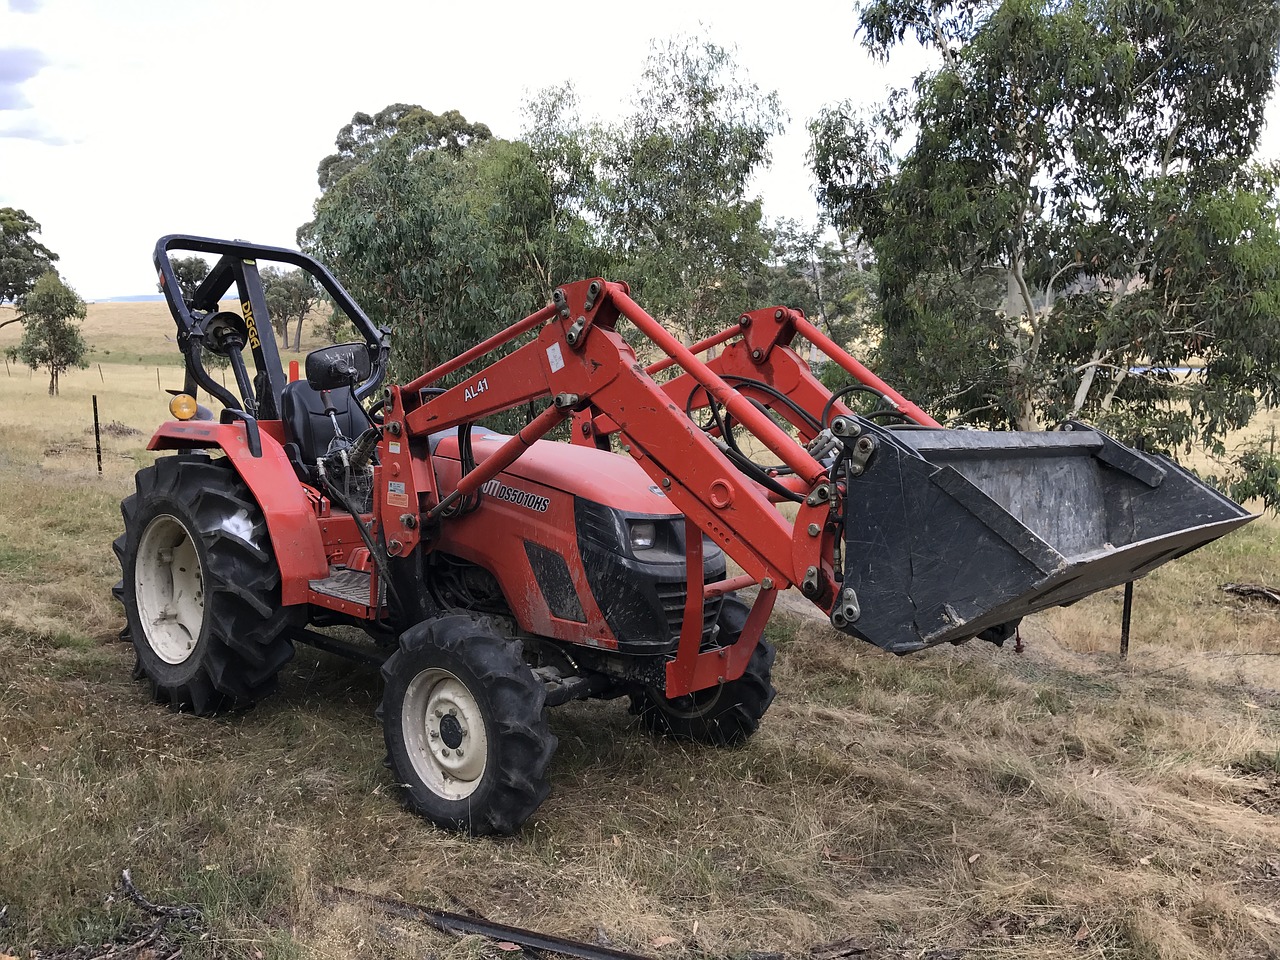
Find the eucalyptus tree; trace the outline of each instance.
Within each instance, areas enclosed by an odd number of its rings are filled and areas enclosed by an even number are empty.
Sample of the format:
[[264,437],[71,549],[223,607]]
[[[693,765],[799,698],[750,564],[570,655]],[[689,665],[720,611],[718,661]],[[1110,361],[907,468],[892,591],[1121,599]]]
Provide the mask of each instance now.
[[37,281],[60,258],[36,238],[42,227],[26,211],[11,207],[0,208],[0,303],[8,301],[18,304],[30,292]]
[[875,253],[881,314],[880,365],[938,413],[971,423],[1028,428],[1079,416],[1169,449],[1199,443],[1221,454],[1224,435],[1280,396],[1280,242],[1276,169],[1253,162],[1280,46],[1280,0],[874,0],[857,8],[863,47],[882,60],[918,44],[932,52],[932,65],[868,112],[845,103],[829,106],[811,125],[813,167],[826,213],[837,226],[864,237]]
[[760,198],[751,193],[752,177],[769,163],[769,141],[783,129],[784,115],[776,92],[761,91],[725,48],[704,40],[678,38],[654,44],[629,110],[619,122],[600,125],[599,181],[595,202],[606,245],[640,301],[660,319],[691,338],[719,326],[747,308],[749,284],[769,258]]
[[87,312],[85,303],[72,288],[62,281],[56,271],[48,270],[42,274],[22,301],[21,314],[23,334],[18,344],[7,352],[11,356],[32,368],[45,368],[49,374],[48,392],[51,397],[58,394],[61,374],[71,367],[86,367],[88,347],[79,327]]

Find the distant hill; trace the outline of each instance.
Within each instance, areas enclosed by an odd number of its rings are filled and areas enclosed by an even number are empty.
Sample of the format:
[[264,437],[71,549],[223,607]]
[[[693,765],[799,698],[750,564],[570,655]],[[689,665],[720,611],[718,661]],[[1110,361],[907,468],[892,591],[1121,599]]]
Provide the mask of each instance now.
[[92,301],[96,303],[124,303],[147,302],[154,302],[163,301],[163,295],[157,293],[143,295],[121,296],[106,298],[98,298]]

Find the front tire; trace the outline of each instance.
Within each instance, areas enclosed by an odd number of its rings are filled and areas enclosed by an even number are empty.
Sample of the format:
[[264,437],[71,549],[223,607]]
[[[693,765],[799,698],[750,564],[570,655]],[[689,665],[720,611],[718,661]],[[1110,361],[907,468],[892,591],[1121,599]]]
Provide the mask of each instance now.
[[475,835],[512,834],[532,815],[550,792],[548,769],[558,741],[547,725],[544,688],[522,657],[520,642],[499,636],[485,620],[455,614],[419,624],[402,634],[399,649],[384,664],[385,692],[380,712],[389,762],[403,788],[405,807],[442,827]]
[[[754,734],[777,693],[770,677],[776,652],[774,646],[761,638],[751,656],[743,674],[739,679],[679,697],[669,698],[655,686],[646,686],[631,696],[631,710],[651,734],[722,747],[736,746]],[[750,607],[733,596],[728,596],[724,601],[718,623],[723,646],[736,642],[745,624]]]
[[156,700],[201,716],[254,703],[275,691],[277,671],[294,655],[288,630],[298,619],[297,609],[280,605],[280,576],[261,510],[229,461],[198,455],[166,456],[136,475],[136,492],[121,503],[125,529],[113,546],[121,565],[120,597],[137,657],[137,675],[150,679]]

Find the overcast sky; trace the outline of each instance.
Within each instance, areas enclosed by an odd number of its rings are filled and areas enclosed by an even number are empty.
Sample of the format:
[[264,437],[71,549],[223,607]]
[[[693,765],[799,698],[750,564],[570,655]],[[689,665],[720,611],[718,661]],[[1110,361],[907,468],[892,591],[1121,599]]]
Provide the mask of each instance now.
[[[725,0],[647,0],[641,4],[539,0],[521,2],[266,0],[0,0],[0,205],[23,208],[43,225],[42,240],[60,256],[60,272],[87,299],[153,292],[156,283],[149,259],[157,237],[174,231],[294,247],[296,226],[308,220],[317,193],[315,167],[332,149],[334,136],[356,111],[374,112],[392,102],[418,103],[435,112],[453,109],[507,137],[519,134],[521,104],[530,92],[571,79],[583,100],[584,116],[618,116],[637,82],[651,40],[692,33],[730,48],[755,83],[778,94],[790,117],[787,133],[774,143],[773,166],[756,182],[768,216],[814,220],[817,211],[805,162],[805,123],[824,105],[848,96],[871,103],[892,83],[904,83],[917,64],[900,61],[888,68],[869,62],[854,41],[853,0],[825,0],[753,5]],[[1278,154],[1277,122],[1266,135],[1267,153]]]

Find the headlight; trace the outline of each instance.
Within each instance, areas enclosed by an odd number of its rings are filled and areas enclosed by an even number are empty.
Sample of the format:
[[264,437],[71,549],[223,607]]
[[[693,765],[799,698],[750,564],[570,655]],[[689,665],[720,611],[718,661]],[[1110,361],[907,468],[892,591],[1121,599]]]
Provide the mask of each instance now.
[[633,550],[637,551],[651,549],[654,545],[656,537],[656,524],[651,521],[639,521],[629,523],[630,542]]

